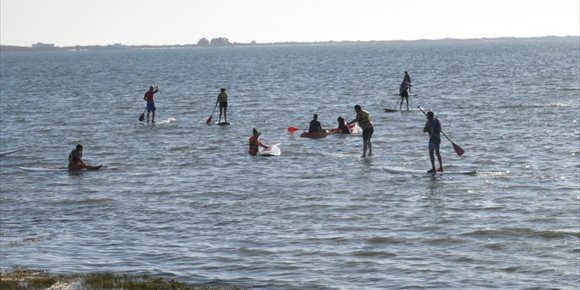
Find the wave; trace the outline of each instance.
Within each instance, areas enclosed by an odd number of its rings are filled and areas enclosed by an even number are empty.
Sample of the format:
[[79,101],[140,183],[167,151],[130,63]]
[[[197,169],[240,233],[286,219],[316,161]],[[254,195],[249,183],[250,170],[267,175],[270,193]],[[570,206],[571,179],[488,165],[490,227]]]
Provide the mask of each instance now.
[[548,230],[544,230],[538,231],[528,228],[502,228],[504,229],[492,230],[478,230],[468,233],[462,235],[468,236],[485,237],[489,238],[508,237],[526,237],[531,238],[554,239],[561,239],[571,237],[580,238],[580,232],[553,231]]
[[363,257],[381,257],[385,258],[396,257],[397,255],[392,253],[381,251],[366,251],[362,250],[360,251],[356,251],[352,253],[354,256]]

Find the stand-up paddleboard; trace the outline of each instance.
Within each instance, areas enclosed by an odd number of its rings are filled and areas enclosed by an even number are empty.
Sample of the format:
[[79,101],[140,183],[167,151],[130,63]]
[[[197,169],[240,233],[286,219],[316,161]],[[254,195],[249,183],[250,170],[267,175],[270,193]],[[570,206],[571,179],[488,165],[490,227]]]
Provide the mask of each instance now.
[[176,118],[172,117],[169,118],[165,120],[155,122],[157,123],[152,123],[152,125],[161,125],[165,124],[176,123]]
[[395,174],[404,174],[417,175],[432,176],[455,175],[477,175],[477,170],[457,171],[446,171],[442,172],[428,173],[427,170],[421,170],[409,169],[397,167],[392,167],[384,166],[383,169],[387,172]]
[[69,170],[68,167],[19,167],[20,170],[31,172],[69,172],[67,171],[74,172],[94,171],[107,169],[109,170],[118,168],[119,167],[105,166],[100,165],[96,166],[89,166],[85,169],[81,170]]
[[281,150],[279,147],[280,143],[279,143],[263,149],[258,153],[258,156],[273,157],[271,156],[276,157],[281,155]]
[[399,112],[403,113],[408,112],[419,111],[419,110],[415,108],[410,108],[408,111],[406,108],[400,109],[402,110],[396,109],[385,108],[384,111],[387,112]]
[[17,152],[22,150],[22,148],[17,149],[13,150],[12,150],[0,152],[0,156],[4,156]]
[[215,124],[221,126],[228,126],[232,124],[231,122],[227,122],[223,121],[225,122],[218,122],[220,123],[216,122]]
[[[410,96],[408,97],[418,96],[418,94],[412,93],[408,95]],[[400,97],[400,93],[397,93],[393,94],[393,96],[395,96]]]

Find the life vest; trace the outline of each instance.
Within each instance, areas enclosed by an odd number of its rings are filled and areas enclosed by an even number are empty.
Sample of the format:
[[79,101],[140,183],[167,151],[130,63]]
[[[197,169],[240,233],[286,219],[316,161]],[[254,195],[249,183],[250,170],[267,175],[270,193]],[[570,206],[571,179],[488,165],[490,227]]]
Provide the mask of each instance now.
[[76,153],[76,148],[74,151],[73,149],[69,155],[68,160],[70,162],[79,162],[78,158],[75,153]]
[[357,121],[360,127],[361,126],[362,128],[366,128],[366,126],[370,125],[370,113],[362,109],[358,112],[357,117]]
[[227,93],[223,92],[221,92],[218,96],[218,100],[220,103],[224,103],[228,101],[228,97]]
[[257,136],[251,136],[249,139],[249,149],[248,153],[251,155],[257,155],[258,151],[259,144],[260,144],[259,140]]

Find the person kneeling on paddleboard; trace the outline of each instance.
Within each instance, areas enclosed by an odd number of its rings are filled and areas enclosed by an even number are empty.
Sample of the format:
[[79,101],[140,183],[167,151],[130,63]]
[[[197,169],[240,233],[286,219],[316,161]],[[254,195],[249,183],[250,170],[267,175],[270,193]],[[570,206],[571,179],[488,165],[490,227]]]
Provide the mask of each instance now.
[[440,134],[442,130],[440,121],[436,118],[434,118],[434,114],[431,110],[427,114],[427,121],[424,128],[423,132],[429,132],[429,150],[430,160],[432,167],[427,173],[434,173],[436,172],[434,160],[434,152],[437,157],[439,164],[439,169],[436,171],[443,172],[442,159],[440,153],[440,142],[441,144]]
[[348,126],[346,122],[342,116],[337,117],[338,127],[337,133],[347,134],[351,134],[350,128]]
[[253,156],[257,156],[259,149],[260,146],[264,148],[268,148],[270,147],[265,145],[260,142],[259,137],[262,134],[255,128],[253,128],[253,134],[249,139],[249,149],[248,153]]

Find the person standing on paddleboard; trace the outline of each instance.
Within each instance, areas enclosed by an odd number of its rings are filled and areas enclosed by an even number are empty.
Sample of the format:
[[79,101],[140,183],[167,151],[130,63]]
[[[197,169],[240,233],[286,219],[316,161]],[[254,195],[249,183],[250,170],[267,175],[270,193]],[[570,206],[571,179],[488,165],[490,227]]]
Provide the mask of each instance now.
[[404,81],[410,84],[412,84],[411,78],[407,71],[405,71],[404,74]]
[[354,107],[356,114],[357,112],[356,119],[355,119],[347,124],[357,123],[364,130],[362,135],[363,139],[363,155],[360,157],[364,158],[368,155],[366,153],[368,147],[368,153],[369,151],[368,157],[372,156],[372,148],[371,139],[374,131],[374,127],[371,121],[370,113],[367,111],[362,109],[360,105],[356,104]]
[[155,120],[155,112],[156,110],[154,102],[154,94],[158,92],[158,88],[156,85],[155,89],[151,86],[150,86],[148,91],[144,94],[144,99],[147,103],[147,123],[149,123],[149,116],[152,111],[152,123],[155,123],[154,118]]
[[409,98],[410,82],[409,84],[406,80],[402,80],[404,81],[400,84],[400,89],[399,87],[400,93],[400,99],[401,97],[400,104],[400,110],[402,109],[402,105],[404,100],[406,101],[407,111],[409,111]]
[[440,136],[442,129],[441,124],[438,118],[434,118],[434,114],[431,110],[427,114],[427,121],[424,128],[423,132],[429,132],[429,150],[430,160],[432,167],[427,173],[434,173],[436,172],[434,160],[434,154],[436,155],[439,163],[439,169],[436,171],[443,172],[442,159],[440,153],[440,145],[441,141]]
[[267,148],[270,147],[265,145],[260,142],[259,137],[262,134],[255,128],[253,128],[252,136],[249,139],[249,149],[248,153],[253,156],[256,156],[259,150],[259,147]]
[[220,111],[218,123],[221,123],[222,114],[223,112],[225,122],[227,122],[227,114],[228,100],[228,96],[225,88],[220,88],[220,93],[217,98],[216,103],[217,105],[219,102],[219,107]]

